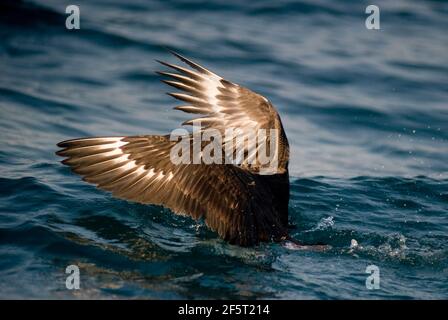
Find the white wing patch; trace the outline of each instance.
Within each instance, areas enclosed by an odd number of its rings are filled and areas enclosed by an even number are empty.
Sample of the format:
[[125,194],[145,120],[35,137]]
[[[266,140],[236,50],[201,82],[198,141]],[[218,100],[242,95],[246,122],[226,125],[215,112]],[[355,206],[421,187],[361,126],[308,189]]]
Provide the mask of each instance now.
[[224,88],[221,83],[222,78],[214,74],[210,76],[205,78],[202,82],[202,84],[205,88],[204,92],[207,98],[207,101],[211,106],[214,112],[218,113],[222,118],[222,106],[220,106],[219,101],[217,97],[220,93],[220,92],[219,88],[224,89]]
[[[145,183],[142,188],[144,190],[148,189],[154,182],[170,182],[174,176],[172,172],[165,173],[150,166],[146,163],[138,164],[136,160],[130,160],[131,153],[128,153],[122,148],[130,143],[122,140],[126,137],[104,137],[100,138],[93,138],[79,139],[62,142],[59,146],[67,148],[57,153],[60,155],[70,157],[63,162],[74,167],[74,171],[85,176],[86,180],[106,189],[112,189],[120,184],[120,192],[125,192],[142,183]],[[158,151],[155,147],[153,151]]]

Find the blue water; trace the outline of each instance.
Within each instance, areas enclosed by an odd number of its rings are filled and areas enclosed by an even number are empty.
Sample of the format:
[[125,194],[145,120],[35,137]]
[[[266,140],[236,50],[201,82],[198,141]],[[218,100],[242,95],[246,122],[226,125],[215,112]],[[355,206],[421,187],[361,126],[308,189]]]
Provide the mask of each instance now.
[[[77,1],[81,11],[81,30],[65,30],[65,7],[73,1],[0,1],[0,298],[224,298],[323,299],[439,299],[448,297],[448,42],[448,4],[443,1],[375,1],[381,10],[381,30],[367,30],[364,25],[366,1],[260,1],[243,4],[239,1]],[[296,251],[278,244],[265,244],[256,248],[241,248],[226,244],[203,226],[188,218],[176,216],[161,207],[140,205],[118,200],[84,182],[61,164],[55,154],[57,141],[84,136],[167,133],[190,117],[172,109],[177,103],[163,93],[168,90],[153,71],[160,69],[154,59],[173,61],[162,46],[173,48],[229,79],[265,95],[279,108],[291,147],[291,182],[290,221],[297,226],[290,233],[300,241],[329,243],[333,248],[326,252]],[[65,268],[72,263],[80,267],[81,290],[70,291],[65,288]],[[380,290],[366,290],[366,267],[373,264],[380,268]],[[353,238],[360,245],[349,249]]]

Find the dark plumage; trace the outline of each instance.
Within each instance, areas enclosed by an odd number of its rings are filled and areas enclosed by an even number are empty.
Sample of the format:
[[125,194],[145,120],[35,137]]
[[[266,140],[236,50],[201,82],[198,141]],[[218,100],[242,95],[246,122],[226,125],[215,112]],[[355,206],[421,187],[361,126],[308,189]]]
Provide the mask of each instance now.
[[[289,146],[279,115],[271,103],[264,97],[236,84],[225,80],[208,70],[178,54],[172,53],[193,69],[160,62],[178,72],[158,72],[168,78],[164,82],[182,91],[169,94],[175,98],[188,103],[174,108],[188,113],[199,114],[203,125],[202,129],[213,128],[224,134],[226,128],[233,127],[240,129],[242,134],[257,129],[278,129],[280,133],[275,145],[278,156],[278,168],[270,174],[261,174],[266,166],[246,161],[238,165],[226,164],[182,164],[174,165],[170,160],[170,150],[178,142],[169,140],[169,136],[148,135],[125,137],[104,137],[84,138],[65,141],[57,145],[63,149],[56,153],[66,158],[63,163],[70,166],[74,172],[81,175],[85,181],[95,184],[99,188],[111,192],[116,197],[142,203],[163,205],[178,214],[186,214],[196,219],[203,218],[206,224],[223,238],[231,243],[246,246],[255,245],[262,241],[280,241],[287,238],[289,187],[288,162],[289,158]],[[193,124],[191,119],[183,124]],[[269,135],[264,143],[269,144]],[[251,153],[245,148],[246,155]]]

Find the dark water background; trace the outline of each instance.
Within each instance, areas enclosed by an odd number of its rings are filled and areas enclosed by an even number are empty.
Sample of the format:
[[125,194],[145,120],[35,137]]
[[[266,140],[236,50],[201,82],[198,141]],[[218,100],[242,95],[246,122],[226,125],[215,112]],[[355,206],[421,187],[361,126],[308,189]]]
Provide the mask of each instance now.
[[[331,298],[426,298],[448,298],[448,104],[448,4],[443,1],[375,1],[381,10],[381,31],[369,31],[364,26],[366,2],[360,1],[221,1],[77,1],[81,11],[81,30],[65,30],[65,8],[72,1],[0,1],[0,298]],[[167,90],[153,71],[161,68],[153,59],[173,60],[162,47],[173,47],[225,77],[268,96],[280,111],[292,149],[291,169],[292,185],[290,208],[291,222],[298,226],[291,232],[298,240],[328,242],[334,248],[326,253],[294,251],[275,243],[248,250],[226,244],[200,224],[156,206],[145,206],[117,200],[85,183],[58,162],[55,144],[61,140],[83,136],[168,133],[190,116],[171,110],[176,103],[163,93]],[[65,267],[71,263],[81,267],[81,290],[71,292],[65,288]],[[380,268],[381,290],[366,290],[366,267],[372,263]],[[351,239],[357,239],[359,248],[349,250]]]

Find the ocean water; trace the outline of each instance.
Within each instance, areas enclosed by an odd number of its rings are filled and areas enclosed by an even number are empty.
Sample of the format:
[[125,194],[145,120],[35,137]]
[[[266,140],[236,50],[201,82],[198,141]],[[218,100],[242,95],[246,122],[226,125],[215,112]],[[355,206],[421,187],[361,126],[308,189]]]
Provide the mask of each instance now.
[[[436,299],[448,298],[448,36],[448,4],[443,1],[375,1],[380,8],[381,30],[366,30],[366,1],[179,1],[77,1],[81,12],[81,30],[66,30],[65,25],[67,0],[0,1],[0,8],[0,298],[133,298],[180,299],[186,298],[347,299]],[[176,61],[163,47],[167,45],[230,80],[267,96],[279,109],[291,146],[291,189],[290,216],[292,237],[305,242],[325,242],[333,247],[326,252],[298,251],[275,243],[252,248],[242,248],[226,244],[202,224],[185,217],[174,216],[168,209],[118,200],[84,182],[58,162],[56,143],[65,139],[99,135],[166,134],[190,117],[172,109],[177,103],[165,94],[168,89],[153,71],[162,69],[154,60]],[[81,290],[68,290],[65,285],[67,265],[79,266]],[[366,267],[375,264],[380,270],[380,289],[366,289]],[[349,248],[353,239],[359,246]]]

